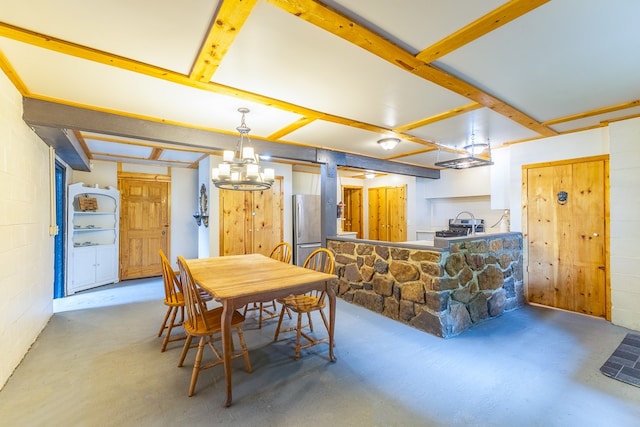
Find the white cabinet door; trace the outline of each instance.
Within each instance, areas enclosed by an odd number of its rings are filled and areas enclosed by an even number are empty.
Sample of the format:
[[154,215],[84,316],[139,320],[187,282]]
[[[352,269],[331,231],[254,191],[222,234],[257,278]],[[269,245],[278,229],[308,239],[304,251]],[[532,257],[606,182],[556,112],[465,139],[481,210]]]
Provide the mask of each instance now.
[[116,252],[111,244],[107,246],[99,246],[95,247],[96,252],[95,267],[95,282],[98,283],[113,281],[117,278],[117,265]]
[[72,290],[77,290],[95,282],[96,258],[96,247],[87,247],[85,248],[74,248],[73,255],[73,277]]

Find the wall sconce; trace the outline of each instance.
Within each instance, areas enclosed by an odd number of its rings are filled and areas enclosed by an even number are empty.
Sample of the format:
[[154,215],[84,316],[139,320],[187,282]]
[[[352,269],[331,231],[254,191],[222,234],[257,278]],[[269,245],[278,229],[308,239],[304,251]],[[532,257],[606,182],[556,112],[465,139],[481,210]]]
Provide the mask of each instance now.
[[198,210],[197,212],[193,214],[193,216],[195,220],[197,225],[200,226],[202,223],[202,218]]
[[204,224],[205,227],[208,227],[208,221],[209,217],[208,214],[208,210],[207,189],[203,183],[200,189],[199,206],[199,211],[196,211],[193,215],[194,219],[195,219],[198,226]]

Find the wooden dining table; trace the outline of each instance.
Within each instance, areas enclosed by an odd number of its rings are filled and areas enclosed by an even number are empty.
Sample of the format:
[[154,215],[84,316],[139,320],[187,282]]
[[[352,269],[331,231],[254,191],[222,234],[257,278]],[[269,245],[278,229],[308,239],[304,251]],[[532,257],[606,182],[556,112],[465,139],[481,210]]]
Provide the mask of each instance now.
[[222,341],[226,390],[225,406],[230,406],[232,401],[231,353],[232,349],[231,332],[231,320],[234,310],[252,302],[264,302],[290,295],[302,294],[314,290],[325,291],[329,302],[329,359],[333,362],[337,361],[333,352],[334,344],[336,295],[331,284],[337,276],[286,263],[258,254],[246,254],[186,260],[195,282],[223,305],[222,322]]

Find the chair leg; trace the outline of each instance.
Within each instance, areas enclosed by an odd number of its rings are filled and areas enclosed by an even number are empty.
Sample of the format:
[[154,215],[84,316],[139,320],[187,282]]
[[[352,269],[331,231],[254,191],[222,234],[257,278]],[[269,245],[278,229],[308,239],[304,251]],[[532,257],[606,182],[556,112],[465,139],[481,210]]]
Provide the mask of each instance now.
[[324,312],[321,308],[319,311],[321,315],[323,321],[326,328],[327,332],[329,332],[329,324],[325,314],[324,313]]
[[279,335],[282,322],[285,312],[286,308],[287,307],[283,304],[276,329],[274,338],[274,342],[277,341]]
[[307,312],[308,322],[310,331],[313,332],[313,326],[311,316],[311,312]]
[[243,356],[245,367],[246,372],[251,373],[252,369],[249,357],[248,350],[246,346],[246,342],[245,341],[243,332],[241,328],[237,328],[236,330],[237,332],[240,345]]
[[170,341],[171,335],[172,330],[175,323],[175,319],[178,311],[178,307],[174,306],[169,308],[171,312],[172,310],[172,315],[169,323],[167,328],[167,332],[165,337],[161,348],[161,352],[164,352],[169,341]]
[[192,374],[188,396],[191,397],[194,393],[195,388],[197,381],[201,363],[206,337],[202,336],[200,339],[196,356],[193,369]]
[[191,335],[187,335],[183,349],[179,360],[178,367],[182,367],[188,351],[191,345],[192,339],[193,338]]
[[167,320],[169,317],[173,307],[169,306],[168,307],[168,308],[161,326],[158,335],[158,337],[160,337],[165,329],[166,329]]
[[296,336],[296,343],[294,359],[298,361],[300,354],[300,341],[301,337],[302,321],[302,313],[298,313],[297,321]]

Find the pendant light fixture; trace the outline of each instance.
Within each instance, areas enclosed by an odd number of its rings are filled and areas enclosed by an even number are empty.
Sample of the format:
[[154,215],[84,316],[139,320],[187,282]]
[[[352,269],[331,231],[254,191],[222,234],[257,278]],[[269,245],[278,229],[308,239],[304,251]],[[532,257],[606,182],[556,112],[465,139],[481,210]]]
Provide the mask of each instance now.
[[[449,160],[437,162],[433,165],[441,167],[455,169],[464,169],[482,166],[489,166],[494,164],[491,158],[491,148],[488,138],[486,143],[476,143],[473,128],[469,144],[462,148],[469,154],[467,157],[456,158]],[[484,157],[478,157],[480,153],[484,153]]]
[[275,179],[275,171],[271,168],[265,168],[262,173],[259,163],[259,156],[255,153],[253,148],[250,144],[250,140],[248,133],[252,130],[245,124],[245,115],[251,111],[247,108],[239,108],[238,111],[242,114],[240,126],[236,128],[240,135],[235,151],[227,150],[223,151],[223,162],[219,164],[217,168],[212,168],[212,180],[215,186],[222,189],[246,191],[253,191],[269,189]]

